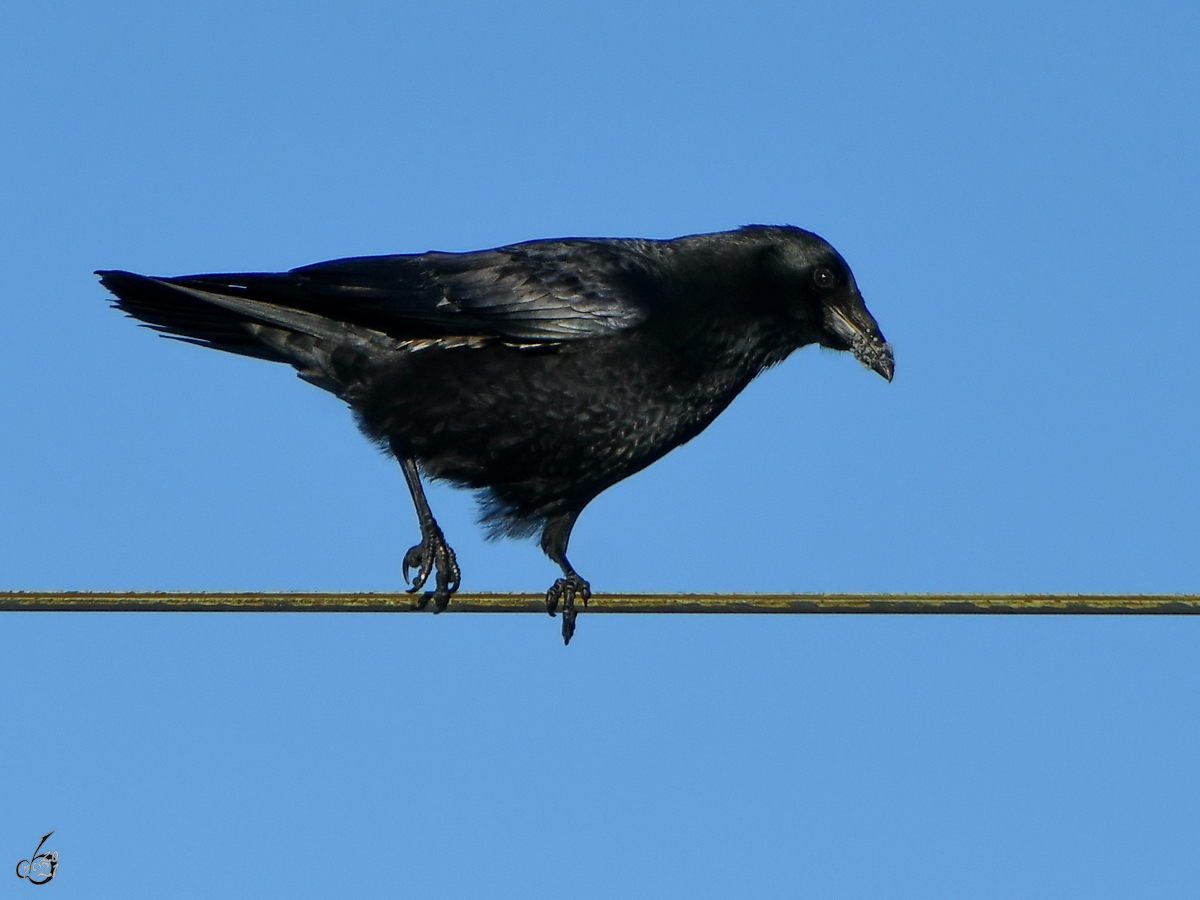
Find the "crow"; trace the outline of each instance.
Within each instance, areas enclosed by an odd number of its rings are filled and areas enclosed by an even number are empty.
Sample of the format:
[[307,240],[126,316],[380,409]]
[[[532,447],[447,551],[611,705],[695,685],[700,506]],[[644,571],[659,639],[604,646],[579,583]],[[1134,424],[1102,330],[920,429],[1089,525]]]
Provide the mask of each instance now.
[[756,375],[809,343],[847,352],[890,382],[894,369],[893,353],[866,307],[847,263],[828,242],[797,227],[753,225],[729,232],[692,235],[671,240],[578,238],[530,241],[478,252],[410,254],[339,259],[277,273],[149,277],[122,271],[97,271],[118,308],[172,338],[293,366],[300,377],[348,403],[364,433],[398,460],[414,503],[422,539],[402,557],[402,575],[416,593],[433,574],[435,587],[417,602],[443,611],[460,583],[460,569],[424,495],[419,473],[479,492],[482,522],[491,537],[540,537],[541,548],[563,573],[545,595],[551,617],[561,605],[564,643],[574,634],[577,600],[585,606],[592,590],[567,559],[568,539],[579,514],[598,494],[701,433]]

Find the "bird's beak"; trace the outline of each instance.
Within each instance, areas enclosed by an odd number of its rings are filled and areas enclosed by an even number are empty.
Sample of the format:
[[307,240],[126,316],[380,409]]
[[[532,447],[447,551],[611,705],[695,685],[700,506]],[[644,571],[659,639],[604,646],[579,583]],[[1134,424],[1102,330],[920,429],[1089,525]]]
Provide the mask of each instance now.
[[826,312],[826,326],[828,330],[846,342],[854,355],[864,365],[891,382],[894,372],[894,360],[893,351],[880,332],[874,320],[866,310],[846,312],[830,306]]

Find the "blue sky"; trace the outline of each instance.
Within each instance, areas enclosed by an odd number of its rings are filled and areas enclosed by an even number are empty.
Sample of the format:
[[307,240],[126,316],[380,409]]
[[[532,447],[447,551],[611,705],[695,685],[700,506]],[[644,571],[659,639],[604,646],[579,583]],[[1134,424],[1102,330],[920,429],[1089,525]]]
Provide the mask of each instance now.
[[[416,525],[399,470],[358,435],[344,407],[280,367],[162,341],[110,309],[90,271],[115,267],[154,274],[283,269],[344,255],[474,249],[561,235],[670,237],[755,223],[791,223],[822,233],[847,259],[898,360],[890,386],[845,355],[808,348],[762,377],[702,436],[594,501],[575,528],[571,559],[597,591],[1194,592],[1200,590],[1196,399],[1200,220],[1200,14],[1190,4],[716,3],[14,3],[1,10],[0,258],[4,273],[1,339],[0,588],[12,590],[395,590]],[[0,849],[14,864],[56,827],[59,896],[729,897],[1194,897],[1199,880],[1200,623],[1183,619],[584,617],[568,650],[548,617],[10,615],[0,617],[0,739],[10,783],[0,804]],[[435,486],[429,499],[463,567],[463,590],[545,590],[556,571],[533,544],[483,542],[470,496]]]

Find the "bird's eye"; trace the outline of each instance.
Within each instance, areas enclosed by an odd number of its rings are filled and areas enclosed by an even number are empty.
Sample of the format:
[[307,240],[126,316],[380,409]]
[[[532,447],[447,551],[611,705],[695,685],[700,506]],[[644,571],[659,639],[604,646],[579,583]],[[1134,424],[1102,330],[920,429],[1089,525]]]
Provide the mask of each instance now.
[[828,288],[833,287],[836,282],[836,278],[833,272],[827,267],[818,267],[813,274],[813,278],[816,285],[821,288]]

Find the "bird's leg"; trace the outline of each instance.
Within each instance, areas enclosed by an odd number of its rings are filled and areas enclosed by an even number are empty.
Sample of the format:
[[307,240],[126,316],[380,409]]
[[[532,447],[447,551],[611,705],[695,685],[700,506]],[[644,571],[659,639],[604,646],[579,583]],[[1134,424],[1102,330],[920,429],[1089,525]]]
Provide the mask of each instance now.
[[[431,512],[421,484],[415,460],[397,455],[412,497],[419,522],[422,538],[420,543],[407,551],[402,561],[402,572],[405,582],[409,582],[409,569],[414,567],[418,570],[409,589],[410,593],[420,590],[426,582],[430,574],[436,571],[436,587],[432,594],[436,612],[443,611],[448,604],[452,593],[458,588],[460,581],[460,572],[454,553],[445,540],[442,532]],[[418,602],[418,608],[424,609],[431,596],[425,593]]]
[[585,607],[591,595],[590,585],[573,568],[565,555],[570,534],[578,513],[571,513],[547,521],[541,539],[542,548],[549,558],[559,565],[565,576],[557,580],[547,592],[546,601],[548,614],[554,616],[561,600],[562,606],[562,634],[565,646],[574,634],[576,617],[575,600],[580,599]]

